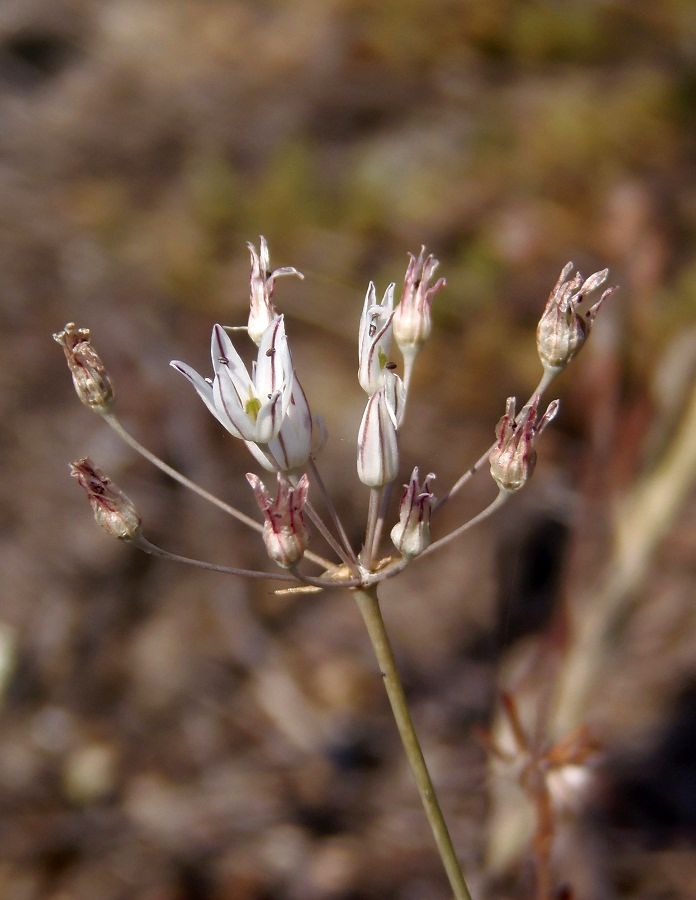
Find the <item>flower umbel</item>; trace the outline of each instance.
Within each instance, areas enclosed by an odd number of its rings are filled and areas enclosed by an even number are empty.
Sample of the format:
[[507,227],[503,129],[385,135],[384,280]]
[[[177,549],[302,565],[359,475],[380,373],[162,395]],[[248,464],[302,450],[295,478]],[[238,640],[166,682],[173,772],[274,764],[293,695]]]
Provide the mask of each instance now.
[[446,283],[445,278],[440,278],[433,285],[429,284],[440,262],[431,254],[425,256],[426,249],[423,245],[417,258],[413,254],[409,254],[410,260],[406,273],[402,298],[394,313],[393,324],[393,332],[396,342],[404,357],[415,356],[430,335],[432,326],[431,317],[431,309],[434,296]]
[[394,545],[403,557],[411,558],[421,553],[431,543],[430,528],[430,521],[434,496],[430,489],[430,483],[436,476],[432,473],[428,474],[421,487],[419,480],[419,472],[416,466],[400,500],[399,521],[391,530],[391,538]]
[[258,254],[253,243],[247,243],[251,260],[250,291],[250,310],[248,322],[248,333],[254,342],[259,346],[266,330],[277,316],[277,312],[272,301],[272,297],[276,279],[285,276],[294,276],[300,279],[304,278],[303,274],[293,267],[284,267],[270,271],[269,253],[266,238],[262,234],[260,238]]
[[385,366],[388,364],[391,345],[394,296],[394,284],[389,284],[381,302],[377,304],[375,284],[370,282],[365,298],[359,329],[359,362],[358,377],[361,387],[371,396],[383,386]]
[[103,471],[96,467],[92,460],[86,457],[73,462],[70,466],[70,472],[86,492],[97,522],[108,534],[121,540],[132,540],[140,533],[141,519],[133,503],[110,479]]
[[75,323],[70,322],[66,324],[63,330],[53,335],[54,340],[62,346],[72,377],[76,392],[82,403],[101,414],[108,412],[113,404],[114,396],[113,388],[104,364],[91,343],[89,328],[77,328]]
[[[414,468],[401,500],[398,520],[390,535],[399,555],[381,556],[381,545],[400,462],[399,445],[415,361],[431,330],[431,301],[446,281],[434,278],[439,262],[422,247],[418,256],[410,255],[400,305],[394,311],[394,284],[390,284],[379,303],[373,282],[368,287],[360,319],[358,380],[368,397],[357,436],[357,471],[360,481],[370,488],[366,523],[359,551],[314,458],[327,438],[321,417],[314,416],[294,369],[282,317],[272,304],[275,279],[286,275],[303,276],[292,267],[270,271],[268,245],[262,236],[258,252],[251,243],[250,303],[248,325],[228,330],[248,332],[257,359],[248,370],[224,327],[215,324],[211,337],[212,380],[177,359],[170,364],[189,380],[209,410],[230,434],[244,441],[259,464],[276,475],[276,491],[270,492],[256,474],[246,474],[263,515],[263,525],[178,471],[132,437],[110,410],[114,392],[104,367],[89,340],[89,332],[70,323],[54,338],[62,345],[81,401],[102,414],[105,422],[130,446],[164,473],[262,536],[268,556],[285,571],[261,572],[178,555],[149,542],[141,532],[141,520],[131,501],[87,457],[72,464],[70,471],[87,493],[97,521],[108,533],[155,557],[219,573],[289,582],[293,593],[341,588],[351,590],[367,628],[405,750],[453,892],[459,900],[471,899],[414,729],[379,605],[378,586],[399,574],[417,557],[437,551],[489,517],[529,480],[535,464],[535,442],[559,408],[555,400],[539,418],[540,399],[557,373],[578,353],[609,290],[587,312],[579,309],[584,297],[603,285],[608,272],[597,272],[586,280],[565,266],[539,324],[537,339],[544,372],[531,398],[517,417],[515,398],[508,398],[505,414],[496,427],[496,443],[459,477],[437,504],[431,489],[432,473],[421,482],[418,468]],[[570,740],[539,759],[544,766],[529,769],[522,784],[528,790],[539,784],[538,795],[548,809],[554,799],[571,793],[585,778],[582,742]],[[431,542],[431,515],[477,473],[487,460],[500,492],[486,507]],[[332,555],[328,557],[308,549],[304,510]],[[403,381],[389,355],[393,336],[403,356]],[[308,502],[308,471],[322,504]],[[340,415],[350,406],[341,396],[335,404]],[[539,828],[540,844],[548,845],[548,831]],[[309,565],[320,567],[313,575]],[[539,896],[552,896],[540,889]]]
[[294,488],[282,474],[277,474],[277,488],[275,498],[272,498],[262,481],[255,474],[247,473],[246,477],[254,492],[258,504],[265,517],[263,537],[267,552],[270,558],[283,568],[290,568],[300,561],[305,551],[308,541],[308,536],[304,521],[303,511],[307,498],[309,483],[307,476],[303,475]]
[[501,490],[508,492],[514,492],[522,488],[532,475],[536,461],[535,441],[557,414],[559,405],[557,400],[550,403],[541,419],[537,422],[538,408],[540,397],[536,396],[530,405],[524,407],[516,420],[516,401],[514,397],[507,398],[505,415],[501,418],[496,428],[497,443],[489,456],[491,474]]
[[579,271],[569,279],[574,264],[569,261],[563,269],[557,282],[552,290],[537,329],[537,347],[542,364],[547,371],[558,372],[565,368],[581,349],[591,329],[601,305],[617,288],[611,287],[604,291],[598,301],[587,310],[578,309],[585,298],[604,284],[608,276],[608,268],[597,272],[585,280]]
[[201,376],[190,366],[177,360],[171,362],[171,366],[188,378],[210,411],[232,435],[247,441],[265,445],[279,434],[290,403],[293,389],[293,369],[282,316],[278,316],[263,334],[256,362],[252,367],[251,377],[225,330],[219,325],[214,325],[211,343],[211,355],[215,376],[212,384]]

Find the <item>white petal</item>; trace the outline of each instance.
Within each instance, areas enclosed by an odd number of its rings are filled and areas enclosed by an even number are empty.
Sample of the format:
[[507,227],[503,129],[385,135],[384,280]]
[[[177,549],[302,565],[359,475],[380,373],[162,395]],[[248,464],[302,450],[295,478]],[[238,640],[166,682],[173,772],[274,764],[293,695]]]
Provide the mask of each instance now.
[[384,376],[384,392],[387,409],[395,427],[399,427],[404,408],[405,389],[401,378],[393,372],[387,371]]
[[217,376],[221,371],[225,371],[233,381],[238,393],[244,397],[252,396],[253,386],[246,367],[225,330],[219,325],[214,325],[211,340],[211,355],[214,372]]
[[254,426],[254,435],[251,439],[260,444],[267,444],[272,438],[276,437],[281,427],[283,421],[283,417],[281,411],[282,399],[282,395],[279,391],[275,391],[269,400],[262,404],[255,421]]
[[368,312],[369,308],[377,304],[376,297],[376,291],[374,283],[370,282],[365,296],[364,303],[359,326],[359,352],[361,356],[365,348],[369,345],[369,341],[366,343],[365,337],[367,333],[368,319]]
[[213,395],[219,418],[225,427],[235,436],[247,440],[255,440],[255,434],[254,423],[246,412],[244,406],[244,401],[239,395],[229,373],[223,368],[213,383]]
[[254,385],[259,397],[264,398],[268,395],[282,389],[282,385],[288,370],[289,355],[283,317],[278,315],[264,333],[259,347],[256,365],[254,373]]
[[278,463],[281,470],[288,471],[300,468],[305,465],[311,452],[312,438],[312,420],[305,394],[299,381],[295,379],[292,394],[292,398],[278,434],[276,438],[269,442],[269,450]]
[[397,433],[385,401],[383,392],[379,391],[371,396],[367,404],[360,427],[358,437],[358,454],[357,465],[359,478],[365,484],[371,487],[381,487],[396,477],[399,463]]
[[[245,444],[258,463],[266,470],[270,472],[277,472],[279,467],[269,460],[268,452],[266,453],[255,443],[251,441],[245,441]],[[272,449],[275,442],[271,441],[268,446],[269,451],[273,452]]]
[[178,360],[174,360],[169,363],[172,367],[183,375],[190,381],[209,410],[220,422],[222,420],[215,405],[212,386],[198,373],[190,366]]

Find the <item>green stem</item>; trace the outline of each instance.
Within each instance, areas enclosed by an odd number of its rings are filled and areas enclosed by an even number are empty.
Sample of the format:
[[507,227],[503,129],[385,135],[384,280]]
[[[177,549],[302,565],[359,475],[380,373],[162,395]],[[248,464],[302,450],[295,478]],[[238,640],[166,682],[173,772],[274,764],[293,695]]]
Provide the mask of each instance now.
[[472,900],[450,837],[410,714],[406,698],[379,606],[376,587],[355,590],[354,595],[368,632],[381,672],[393,714],[421,799],[427,817],[434,835],[440,857],[447,874],[455,900]]

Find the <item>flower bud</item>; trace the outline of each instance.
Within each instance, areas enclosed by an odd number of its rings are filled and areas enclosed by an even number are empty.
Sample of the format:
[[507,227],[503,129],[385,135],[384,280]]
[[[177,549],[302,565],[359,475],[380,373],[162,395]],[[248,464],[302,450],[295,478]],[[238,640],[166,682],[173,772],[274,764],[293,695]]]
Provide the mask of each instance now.
[[395,548],[406,558],[410,558],[422,553],[431,542],[430,529],[430,523],[432,507],[434,496],[430,489],[430,481],[436,477],[433,473],[428,474],[422,486],[420,486],[418,468],[414,467],[409,483],[405,488],[400,504],[399,521],[391,531],[391,538]]
[[386,290],[381,302],[377,302],[375,284],[370,282],[365,298],[359,328],[359,359],[358,380],[364,391],[371,396],[383,386],[385,368],[388,362],[391,345],[394,295],[394,284],[390,284]]
[[86,492],[97,523],[110,535],[121,540],[132,540],[140,533],[141,519],[132,501],[87,457],[73,462],[70,466],[70,472]]
[[89,329],[79,328],[73,323],[67,323],[62,331],[53,335],[54,340],[60,344],[63,348],[77,395],[84,404],[100,414],[107,413],[113,404],[114,398],[113,388],[107,372],[101,359],[91,344]]
[[587,296],[598,288],[605,282],[608,275],[608,268],[595,273],[585,280],[578,271],[571,279],[567,278],[573,270],[573,263],[569,262],[563,269],[557,282],[550,294],[545,310],[539,322],[537,330],[537,347],[540,359],[545,370],[556,373],[562,371],[581,349],[590,331],[602,303],[614,292],[615,288],[605,290],[598,301],[587,310],[579,310],[580,305]]
[[409,253],[410,261],[406,272],[402,297],[393,317],[393,335],[404,357],[415,356],[430,335],[432,326],[431,319],[431,309],[434,296],[447,282],[443,277],[431,286],[430,282],[440,262],[431,254],[425,257],[425,246],[422,246],[418,258]]
[[393,480],[398,473],[399,459],[397,433],[397,413],[393,399],[401,397],[403,393],[400,378],[390,371],[386,369],[386,382],[382,388],[370,396],[359,428],[357,465],[358,475],[362,482],[372,488],[382,487]]
[[506,413],[500,420],[496,428],[497,443],[489,456],[491,474],[501,490],[513,492],[522,488],[532,475],[536,461],[535,441],[557,414],[559,404],[556,400],[550,404],[542,418],[537,422],[538,405],[540,397],[536,396],[530,406],[525,406],[517,419],[515,414],[516,402],[514,397],[508,398],[506,405]]
[[308,542],[308,536],[304,521],[303,511],[307,498],[309,483],[307,476],[303,475],[294,488],[284,476],[278,473],[276,495],[273,500],[262,482],[255,474],[247,473],[246,477],[254,492],[258,504],[265,517],[263,538],[269,557],[280,566],[284,568],[292,567],[301,560]]
[[250,310],[248,322],[248,332],[255,344],[260,345],[265,331],[272,323],[277,315],[272,299],[276,278],[290,275],[303,279],[304,275],[292,267],[285,267],[270,271],[270,265],[268,247],[265,237],[261,236],[258,255],[253,244],[247,244],[250,253],[251,263],[250,288]]

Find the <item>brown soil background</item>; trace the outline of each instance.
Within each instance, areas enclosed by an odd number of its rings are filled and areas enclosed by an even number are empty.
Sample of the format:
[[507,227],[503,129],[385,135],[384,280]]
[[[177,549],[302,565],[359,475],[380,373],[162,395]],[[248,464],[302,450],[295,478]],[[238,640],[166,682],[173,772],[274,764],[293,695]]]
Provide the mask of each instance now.
[[[145,444],[196,480],[253,514],[253,499],[242,474],[253,467],[244,447],[222,431],[167,361],[181,357],[207,372],[210,324],[245,321],[249,240],[267,235],[273,264],[298,266],[307,279],[276,288],[311,407],[326,417],[330,435],[321,470],[357,542],[367,501],[355,475],[355,437],[364,399],[355,379],[357,322],[366,285],[402,279],[407,253],[425,243],[439,256],[449,287],[436,299],[434,336],[420,358],[403,446],[403,477],[417,462],[444,490],[487,446],[507,395],[526,397],[539,376],[533,333],[549,289],[567,258],[588,273],[608,265],[621,290],[605,309],[587,348],[555,387],[563,412],[545,437],[534,481],[501,515],[385,587],[383,603],[428,759],[476,898],[527,898],[533,893],[528,849],[497,874],[484,864],[490,842],[487,758],[472,728],[489,725],[500,688],[516,691],[513,659],[540,659],[558,644],[562,603],[588,590],[610,556],[615,503],[669,446],[696,372],[696,131],[696,15],[691,2],[456,2],[452,0],[249,2],[214,0],[4,0],[0,7],[0,261],[3,332],[1,526],[0,898],[21,900],[438,900],[448,895],[357,613],[348,594],[278,598],[268,587],[154,561],[102,534],[67,473],[67,462],[88,453],[138,502],[149,538],[176,552],[231,564],[268,566],[254,537],[135,458],[76,398],[52,333],[71,320],[90,327],[117,387],[119,415]],[[554,871],[586,900],[696,898],[696,726],[693,490],[648,567],[587,720],[605,747],[596,792],[558,838]],[[493,494],[485,472],[447,512],[443,528],[477,511]]]

